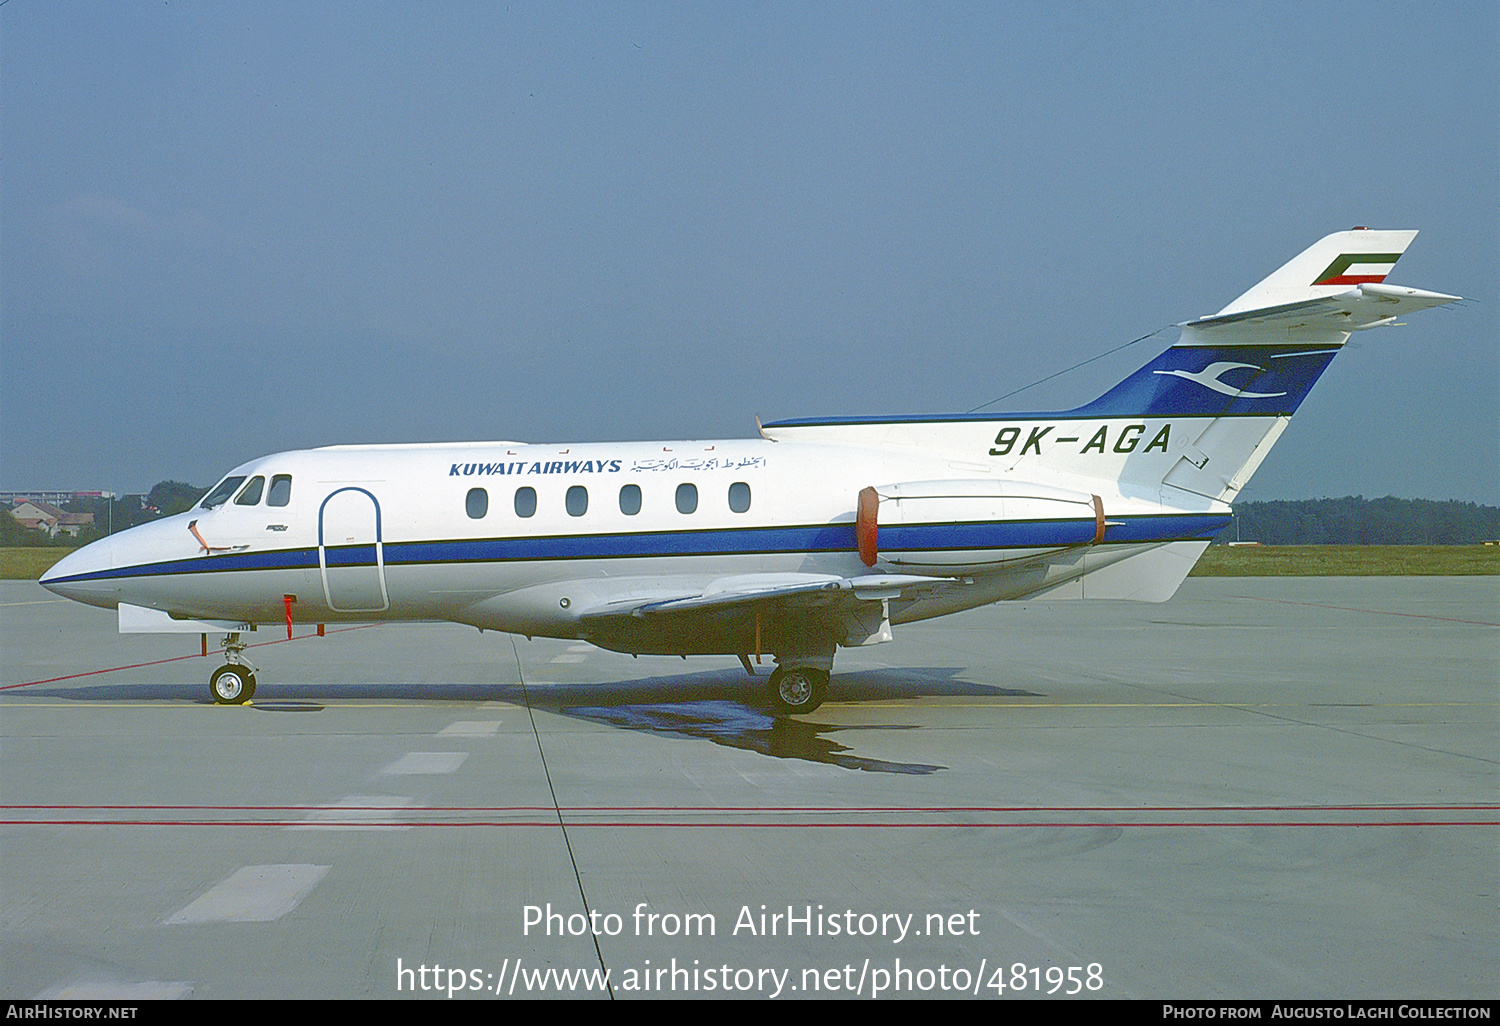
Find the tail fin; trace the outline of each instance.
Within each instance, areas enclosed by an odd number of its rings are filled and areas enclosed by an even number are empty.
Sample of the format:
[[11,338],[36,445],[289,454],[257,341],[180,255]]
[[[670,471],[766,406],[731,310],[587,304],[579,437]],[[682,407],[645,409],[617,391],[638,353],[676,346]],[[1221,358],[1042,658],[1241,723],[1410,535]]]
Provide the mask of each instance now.
[[[1182,325],[1182,338],[1161,356],[1070,417],[1099,417],[1106,422],[1091,439],[1096,476],[1108,476],[1109,468],[1100,459],[1111,436],[1118,439],[1109,451],[1128,453],[1111,468],[1121,493],[1185,511],[1229,512],[1225,504],[1238,495],[1288,425],[1291,416],[1352,332],[1394,322],[1397,316],[1459,298],[1383,284],[1388,273],[1417,232],[1378,232],[1359,229],[1326,236],[1215,314]],[[1161,601],[1171,596],[1208,543],[1200,536],[1128,553],[1085,577],[1061,583],[1042,597],[1105,597]],[[1111,434],[1108,419],[1119,425],[1122,417],[1136,420]],[[1075,456],[1071,465],[1086,473],[1090,468]],[[1092,425],[1068,432],[1081,437]],[[1085,558],[1105,562],[1092,550]],[[1150,438],[1143,450],[1135,440]]]
[[1194,418],[1193,437],[1160,481],[1165,502],[1172,487],[1227,502],[1246,484],[1312,386],[1353,331],[1389,324],[1402,314],[1454,301],[1457,297],[1384,284],[1384,279],[1417,232],[1354,230],[1332,234],[1320,240],[1218,312],[1180,325],[1183,335],[1175,345],[1095,401],[1072,412],[1076,415]]
[[1324,237],[1219,311],[1219,316],[1278,306],[1347,292],[1351,286],[1382,283],[1417,233],[1413,231],[1374,231],[1366,229],[1353,229]]

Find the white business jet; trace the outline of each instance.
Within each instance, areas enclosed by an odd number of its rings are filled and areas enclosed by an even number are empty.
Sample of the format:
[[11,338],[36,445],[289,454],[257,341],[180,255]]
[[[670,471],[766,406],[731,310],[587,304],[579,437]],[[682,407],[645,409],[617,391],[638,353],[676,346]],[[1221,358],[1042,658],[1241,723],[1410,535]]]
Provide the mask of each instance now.
[[737,655],[749,673],[765,654],[775,657],[769,699],[780,713],[808,713],[825,700],[836,648],[889,642],[894,626],[1005,600],[1056,598],[1168,599],[1231,515],[1230,506],[1349,334],[1458,297],[1383,284],[1416,232],[1357,229],[1328,235],[1214,315],[1183,323],[1179,342],[1094,401],[1069,412],[797,419],[765,424],[758,439],[554,445],[511,442],[331,447],[269,455],[236,467],[191,510],[97,541],[58,562],[40,582],[57,594],[118,611],[121,631],[225,632],[226,663],[212,674],[209,690],[217,703],[243,703],[256,691],[243,635],[258,624],[445,620],[530,636],[579,639],[625,654]]

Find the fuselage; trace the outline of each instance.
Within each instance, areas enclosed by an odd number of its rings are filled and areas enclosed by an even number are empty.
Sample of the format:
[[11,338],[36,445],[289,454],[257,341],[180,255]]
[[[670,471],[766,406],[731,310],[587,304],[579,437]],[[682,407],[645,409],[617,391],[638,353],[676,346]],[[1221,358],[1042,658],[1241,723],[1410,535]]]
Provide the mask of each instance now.
[[[288,598],[297,621],[441,620],[537,636],[591,637],[580,615],[619,600],[671,599],[735,574],[805,573],[850,577],[869,572],[856,541],[856,498],[863,487],[901,482],[943,482],[942,496],[973,490],[979,499],[924,498],[924,504],[887,502],[877,569],[963,576],[971,587],[897,604],[894,623],[1028,594],[1083,567],[1065,556],[1096,542],[1091,496],[1101,493],[1121,558],[1146,546],[1209,536],[1226,522],[1225,510],[1176,511],[1089,480],[1052,472],[1050,482],[1005,488],[1000,460],[894,447],[880,448],[762,439],[565,445],[498,443],[336,447],[278,453],[237,466],[196,508],[94,543],[61,561],[43,581],[56,592],[104,607],[126,603],[188,617],[275,623],[285,616]],[[996,509],[1003,492],[1037,516],[970,516],[976,502]],[[987,444],[992,425],[974,429]]]

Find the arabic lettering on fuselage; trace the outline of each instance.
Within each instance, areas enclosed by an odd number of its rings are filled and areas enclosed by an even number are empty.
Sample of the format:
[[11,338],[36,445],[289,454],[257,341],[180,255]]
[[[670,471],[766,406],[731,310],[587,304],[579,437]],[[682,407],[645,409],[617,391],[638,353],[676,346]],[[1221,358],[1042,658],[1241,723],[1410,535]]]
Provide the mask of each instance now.
[[765,466],[765,457],[745,457],[737,459],[733,457],[714,458],[682,458],[635,460],[630,468],[632,472],[648,472],[682,470],[705,471],[728,469],[759,468]]
[[[624,469],[624,461],[617,459],[603,460],[572,460],[451,463],[447,476],[469,476],[618,473]],[[633,460],[629,472],[643,472],[685,470],[701,471],[725,469],[759,468],[765,465],[765,457],[685,458]]]

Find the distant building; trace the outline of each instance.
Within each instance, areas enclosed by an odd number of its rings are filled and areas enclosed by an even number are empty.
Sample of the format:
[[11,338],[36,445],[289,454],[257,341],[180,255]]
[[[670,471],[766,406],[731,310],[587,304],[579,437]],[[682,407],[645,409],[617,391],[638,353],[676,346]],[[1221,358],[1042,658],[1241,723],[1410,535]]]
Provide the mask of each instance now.
[[43,500],[26,498],[15,501],[10,510],[14,519],[25,528],[41,530],[53,538],[61,534],[76,538],[85,528],[94,525],[95,519],[94,513],[69,513]]
[[118,497],[114,492],[99,490],[85,491],[77,490],[31,490],[27,491],[0,491],[0,503],[4,503],[7,507],[11,507],[23,501],[37,501],[61,507],[80,499],[113,499]]

